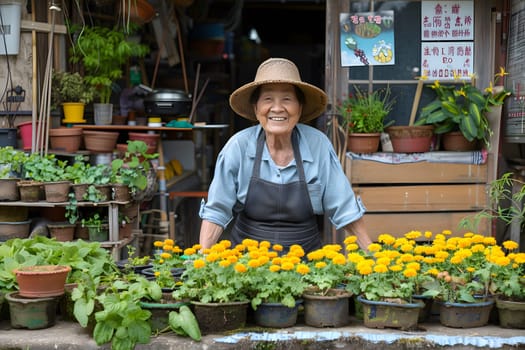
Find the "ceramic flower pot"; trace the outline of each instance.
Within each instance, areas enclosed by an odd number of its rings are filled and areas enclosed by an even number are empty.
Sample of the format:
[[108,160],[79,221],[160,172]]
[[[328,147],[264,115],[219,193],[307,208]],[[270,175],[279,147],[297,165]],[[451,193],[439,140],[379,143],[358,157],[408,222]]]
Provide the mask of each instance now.
[[404,330],[416,329],[418,324],[419,311],[424,307],[424,303],[419,301],[412,303],[403,304],[391,302],[374,301],[368,300],[361,296],[358,296],[358,300],[363,304],[363,318],[365,326],[371,328],[396,328]]
[[53,182],[45,182],[44,184],[45,198],[47,202],[56,203],[63,202],[67,202],[69,199],[69,191],[71,187],[71,181],[55,181]]
[[58,241],[65,242],[74,240],[74,236],[76,224],[71,224],[68,222],[62,222],[60,223],[51,223],[47,225],[49,232],[51,237],[56,239]]
[[285,328],[294,326],[297,322],[298,310],[303,301],[301,298],[296,303],[295,307],[289,307],[281,303],[261,303],[254,312],[254,319],[256,324],[263,327],[280,328]]
[[7,301],[9,306],[9,310],[11,326],[14,328],[39,329],[48,328],[54,325],[56,321],[56,317],[58,301],[58,297],[44,297],[28,298],[21,296],[19,292],[12,292],[5,295]]
[[57,265],[38,265],[34,266],[26,266],[13,270],[19,287],[19,295],[23,297],[50,297],[63,295],[65,283],[68,275],[71,270],[71,266]]
[[192,301],[195,316],[197,320],[202,333],[207,334],[237,329],[245,326],[249,301],[222,303],[204,303],[196,301]]
[[392,126],[387,128],[386,130],[391,140],[394,152],[399,153],[411,153],[428,152],[430,149],[434,133],[433,134],[434,126],[432,125],[425,125],[421,126]]
[[462,303],[444,302],[440,304],[440,323],[445,326],[456,328],[469,328],[485,326],[488,322],[491,310],[494,304],[494,299],[489,299],[491,300],[472,303]]
[[522,302],[500,299],[502,298],[496,298],[496,307],[498,312],[499,318],[499,323],[501,327],[506,328],[525,329],[525,302],[521,301]]
[[457,131],[453,132],[446,133],[441,135],[441,141],[442,149],[446,151],[473,151],[479,149],[477,140],[469,141],[465,138],[461,132]]
[[380,142],[380,133],[349,133],[347,140],[347,150],[356,153],[373,153],[378,151]]
[[322,295],[307,292],[303,293],[304,305],[304,320],[306,325],[317,327],[339,327],[347,325],[350,321],[349,316],[349,302],[351,294],[341,289],[331,289],[328,294]]

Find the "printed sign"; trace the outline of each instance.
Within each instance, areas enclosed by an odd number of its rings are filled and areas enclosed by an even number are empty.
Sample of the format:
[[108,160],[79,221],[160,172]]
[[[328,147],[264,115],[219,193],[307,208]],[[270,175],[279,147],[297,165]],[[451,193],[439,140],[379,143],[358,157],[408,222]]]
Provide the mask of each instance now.
[[442,0],[440,1],[421,1],[421,18],[422,22],[421,29],[421,41],[445,41],[474,40],[474,16],[473,1]]
[[341,62],[342,66],[390,65],[395,64],[394,27],[394,11],[380,11],[378,12],[367,12],[350,14],[346,13],[340,13],[340,30]]
[[422,42],[421,47],[421,72],[422,76],[426,76],[430,80],[438,80],[443,81],[450,80],[454,80],[454,73],[461,80],[470,80],[473,73],[474,64],[473,60],[474,56],[474,46],[473,42]]

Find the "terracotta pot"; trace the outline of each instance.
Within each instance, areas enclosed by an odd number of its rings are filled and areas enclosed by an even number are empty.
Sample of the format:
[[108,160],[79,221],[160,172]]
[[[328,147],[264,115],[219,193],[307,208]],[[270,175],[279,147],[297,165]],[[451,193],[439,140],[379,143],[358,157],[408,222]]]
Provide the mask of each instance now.
[[380,133],[352,133],[348,135],[347,150],[356,153],[373,153],[378,151],[380,142]]
[[59,128],[49,129],[49,136],[50,146],[53,151],[61,151],[69,153],[76,153],[79,149],[81,144],[83,131],[81,128],[72,128],[63,127]]
[[38,265],[36,266],[28,266],[20,267],[14,271],[19,288],[19,295],[25,297],[44,297],[59,296],[64,294],[64,287],[68,274],[71,270],[71,266],[57,265]]
[[111,153],[115,148],[119,134],[118,132],[95,131],[89,130],[85,130],[83,133],[84,141],[86,149],[93,152],[104,153]]
[[87,192],[89,185],[90,184],[72,184],[71,186],[73,190],[75,197],[76,200],[80,202],[82,201],[86,201],[84,198],[84,196]]
[[40,200],[42,193],[43,195],[42,183],[29,180],[20,180],[17,184],[20,194],[20,200],[27,202],[36,202]]
[[137,141],[141,141],[145,142],[148,146],[148,153],[150,153],[150,149],[156,150],[160,138],[160,134],[140,133],[135,133],[131,132],[129,133],[128,134],[129,140]]
[[[129,16],[129,20],[137,24],[142,25],[151,21],[155,17],[156,13],[154,7],[145,0],[127,0],[123,2],[117,2],[119,9],[125,19]],[[129,15],[127,14],[129,9]]]
[[392,126],[387,128],[386,130],[391,140],[394,152],[399,153],[411,153],[426,152],[430,151],[433,135],[434,126],[430,125],[424,125],[422,126]]
[[17,222],[24,221],[28,219],[28,207],[22,206],[0,206],[0,222]]
[[479,149],[478,142],[477,140],[469,141],[465,138],[461,132],[457,131],[453,132],[446,133],[441,135],[441,146],[443,150],[448,151],[473,151]]
[[17,238],[26,238],[29,236],[30,230],[31,219],[27,220],[18,222],[0,222],[0,242],[6,241],[10,239]]
[[69,201],[69,191],[71,187],[71,181],[56,181],[54,182],[48,182],[44,183],[44,188],[46,201],[54,203],[65,202]]
[[20,198],[20,194],[18,189],[17,184],[20,179],[14,178],[11,178],[7,179],[0,179],[0,201],[18,201]]
[[65,242],[72,241],[74,238],[76,224],[72,224],[63,222],[65,223],[51,223],[47,225],[51,238],[55,238],[58,241]]
[[131,192],[130,194],[129,186],[124,184],[113,184],[112,186],[113,196],[113,200],[115,201],[122,202],[126,202],[130,201],[131,197]]

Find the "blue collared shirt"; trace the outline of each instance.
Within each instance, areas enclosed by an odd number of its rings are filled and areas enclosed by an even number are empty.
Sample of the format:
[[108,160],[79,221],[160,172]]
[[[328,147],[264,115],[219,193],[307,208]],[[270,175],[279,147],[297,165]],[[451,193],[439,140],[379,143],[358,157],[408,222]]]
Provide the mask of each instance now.
[[[316,128],[303,124],[297,124],[300,150],[311,202],[315,214],[320,215],[324,214],[328,216],[335,228],[339,229],[363,216],[366,210],[359,197],[355,196],[353,191],[330,141],[326,135]],[[219,225],[225,228],[233,218],[236,212],[242,210],[246,198],[255,159],[257,138],[262,129],[259,124],[242,130],[231,137],[220,152],[217,159],[213,178],[208,191],[208,201],[202,203],[199,214],[201,218]],[[278,167],[273,161],[265,144],[261,162],[260,177],[267,181],[283,184],[299,180],[295,159],[285,167]]]

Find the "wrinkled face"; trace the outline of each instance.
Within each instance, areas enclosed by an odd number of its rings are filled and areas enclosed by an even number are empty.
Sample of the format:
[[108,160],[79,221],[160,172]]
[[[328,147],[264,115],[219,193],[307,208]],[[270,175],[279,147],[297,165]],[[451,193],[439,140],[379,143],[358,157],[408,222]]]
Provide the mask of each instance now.
[[276,83],[272,84],[266,84],[261,86],[260,94],[254,106],[255,115],[263,128],[267,134],[273,134],[276,136],[282,136],[287,134],[291,135],[293,129],[299,121],[302,111],[302,106],[298,99],[293,85],[285,83]]

